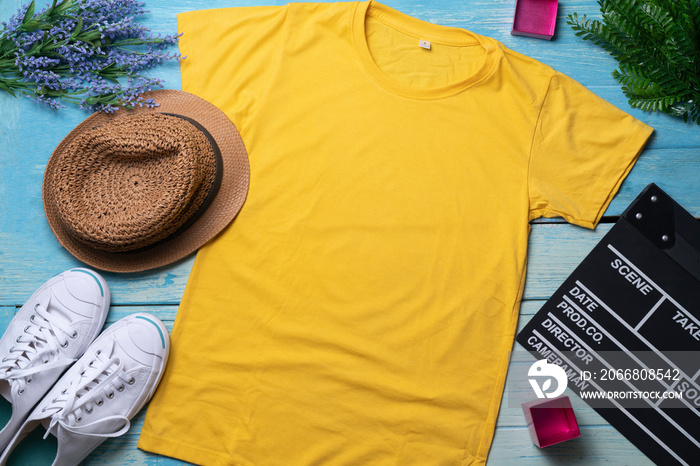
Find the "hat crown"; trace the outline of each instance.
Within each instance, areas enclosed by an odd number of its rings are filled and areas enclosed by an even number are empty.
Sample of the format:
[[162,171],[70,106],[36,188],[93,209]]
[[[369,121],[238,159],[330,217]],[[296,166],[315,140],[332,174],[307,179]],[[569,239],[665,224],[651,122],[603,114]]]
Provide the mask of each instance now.
[[214,147],[205,133],[184,118],[169,114],[149,113],[116,118],[86,131],[71,143],[56,162],[62,168],[53,172],[47,186],[52,190],[58,212],[75,239],[97,249],[112,252],[136,251],[154,245],[176,233],[195,215],[211,191],[216,179],[216,156]]

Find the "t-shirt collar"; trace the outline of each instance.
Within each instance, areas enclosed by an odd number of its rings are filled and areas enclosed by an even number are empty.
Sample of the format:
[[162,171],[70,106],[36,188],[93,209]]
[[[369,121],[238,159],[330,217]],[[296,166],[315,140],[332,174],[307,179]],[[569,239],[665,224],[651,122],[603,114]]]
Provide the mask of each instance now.
[[[453,95],[474,86],[492,73],[495,68],[500,48],[495,40],[473,33],[464,29],[442,26],[417,19],[374,1],[358,2],[353,19],[352,30],[353,42],[363,67],[372,79],[389,91],[403,96],[422,99],[439,98]],[[377,64],[371,55],[367,42],[366,29],[366,20],[368,16],[404,33],[416,37],[416,43],[421,40],[452,46],[480,46],[484,48],[485,54],[482,62],[475,71],[456,81],[444,86],[431,88],[417,87],[397,80],[386,74]]]

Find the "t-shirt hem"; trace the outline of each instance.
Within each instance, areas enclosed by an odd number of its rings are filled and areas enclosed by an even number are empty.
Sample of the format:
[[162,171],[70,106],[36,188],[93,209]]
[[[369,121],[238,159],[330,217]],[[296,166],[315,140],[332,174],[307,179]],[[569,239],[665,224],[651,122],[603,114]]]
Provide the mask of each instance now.
[[149,452],[174,458],[191,463],[210,466],[249,466],[248,463],[237,461],[228,456],[224,456],[211,451],[178,441],[174,441],[153,435],[142,431],[137,446],[138,448]]
[[571,222],[591,229],[596,227],[610,203],[618,191],[622,183],[632,169],[653,131],[653,128],[639,121],[638,129],[629,139],[622,153],[619,163],[612,166],[610,172],[601,174],[599,181],[592,192],[599,193],[596,197],[591,200],[588,208],[584,210],[583,218],[579,219],[572,219]]

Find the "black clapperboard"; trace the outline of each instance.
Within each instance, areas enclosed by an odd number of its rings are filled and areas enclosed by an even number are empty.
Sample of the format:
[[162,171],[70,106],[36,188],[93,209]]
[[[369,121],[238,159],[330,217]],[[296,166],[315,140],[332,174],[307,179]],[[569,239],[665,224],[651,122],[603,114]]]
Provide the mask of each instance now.
[[[519,334],[517,339],[536,359],[559,365],[566,371],[570,388],[657,464],[700,465],[700,223],[657,186],[651,183],[625,211],[617,222]],[[589,398],[593,392],[626,392],[619,398]],[[683,398],[659,398],[664,391],[681,393]],[[656,398],[636,398],[648,394]]]

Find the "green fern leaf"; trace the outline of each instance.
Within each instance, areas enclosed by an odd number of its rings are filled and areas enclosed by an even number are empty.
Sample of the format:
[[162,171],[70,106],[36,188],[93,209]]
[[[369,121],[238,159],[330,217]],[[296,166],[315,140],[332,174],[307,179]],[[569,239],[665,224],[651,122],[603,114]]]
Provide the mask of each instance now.
[[567,23],[572,27],[574,34],[603,48],[618,62],[619,68],[613,71],[612,76],[621,84],[623,92],[632,107],[651,112],[662,112],[700,124],[700,107],[698,103],[700,91],[700,0],[598,0],[602,19],[592,19],[573,13],[567,17]]

